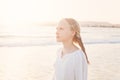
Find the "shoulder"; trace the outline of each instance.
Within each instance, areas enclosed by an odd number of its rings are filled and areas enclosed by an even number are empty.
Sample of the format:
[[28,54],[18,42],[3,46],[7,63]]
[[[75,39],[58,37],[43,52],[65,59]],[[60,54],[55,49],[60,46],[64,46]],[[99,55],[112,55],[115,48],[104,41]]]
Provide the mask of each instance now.
[[77,50],[75,53],[75,57],[83,57],[84,55],[83,51],[81,50]]
[[74,56],[75,60],[77,61],[81,61],[82,59],[82,61],[86,60],[86,58],[84,52],[81,50],[77,50]]

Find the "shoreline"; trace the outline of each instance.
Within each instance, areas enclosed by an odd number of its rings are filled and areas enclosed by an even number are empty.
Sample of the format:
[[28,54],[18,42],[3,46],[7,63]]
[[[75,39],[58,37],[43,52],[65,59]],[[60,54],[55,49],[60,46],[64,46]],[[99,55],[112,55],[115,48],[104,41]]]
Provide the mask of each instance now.
[[[107,21],[109,22],[105,21],[77,21],[80,25],[82,27],[97,27],[101,28],[99,27],[108,28],[120,28],[120,23],[114,23]],[[22,27],[23,25],[23,27],[28,26],[45,26],[43,27],[48,26],[57,26],[58,22],[59,21],[43,21],[39,22],[41,21],[35,21],[37,22],[34,21],[32,22],[23,23],[13,24],[0,24],[0,27],[10,26],[11,28],[12,26],[16,27],[14,26],[18,27]]]
[[[56,51],[62,46],[60,45],[47,45],[45,46],[37,46],[19,47],[0,47],[0,53],[1,51],[0,58],[0,67],[1,65],[0,72],[1,74],[0,79],[3,80],[4,80],[4,78],[8,79],[21,80],[19,79],[32,80],[51,80],[54,72],[54,67],[53,67],[56,57]],[[120,44],[95,44],[91,45],[85,45],[86,50],[88,57],[90,61],[90,65],[88,65],[88,79],[91,80],[118,80],[120,75],[120,71],[117,69],[120,69],[120,52],[119,47],[120,49]]]

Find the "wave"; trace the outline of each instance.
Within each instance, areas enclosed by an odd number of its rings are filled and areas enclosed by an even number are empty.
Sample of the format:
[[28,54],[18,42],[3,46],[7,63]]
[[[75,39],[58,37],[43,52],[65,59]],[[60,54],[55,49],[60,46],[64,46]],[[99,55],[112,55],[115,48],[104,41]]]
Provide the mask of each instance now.
[[[56,45],[60,45],[60,43],[54,42],[42,42],[40,43],[2,43],[1,42],[0,47],[20,47],[33,46],[47,46]],[[97,41],[95,42],[85,42],[83,43],[87,45],[98,44],[120,44],[120,41]]]

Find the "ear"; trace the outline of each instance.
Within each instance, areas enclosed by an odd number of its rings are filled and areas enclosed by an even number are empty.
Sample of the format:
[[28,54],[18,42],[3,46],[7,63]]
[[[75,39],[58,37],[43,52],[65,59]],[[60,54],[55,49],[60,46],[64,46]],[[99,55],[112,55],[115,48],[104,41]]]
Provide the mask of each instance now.
[[72,31],[72,36],[75,36],[76,34],[76,32],[74,31]]

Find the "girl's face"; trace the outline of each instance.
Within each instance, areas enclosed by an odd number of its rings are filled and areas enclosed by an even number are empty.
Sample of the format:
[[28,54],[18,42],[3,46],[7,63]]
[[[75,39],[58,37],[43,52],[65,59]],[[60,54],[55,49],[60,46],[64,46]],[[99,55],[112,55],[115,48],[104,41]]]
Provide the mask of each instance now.
[[70,25],[66,22],[68,21],[63,20],[65,21],[61,21],[58,25],[56,29],[57,29],[56,34],[56,38],[57,42],[65,42],[73,39],[75,33],[72,29],[71,31]]

